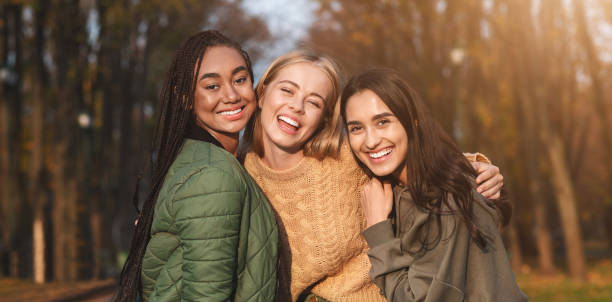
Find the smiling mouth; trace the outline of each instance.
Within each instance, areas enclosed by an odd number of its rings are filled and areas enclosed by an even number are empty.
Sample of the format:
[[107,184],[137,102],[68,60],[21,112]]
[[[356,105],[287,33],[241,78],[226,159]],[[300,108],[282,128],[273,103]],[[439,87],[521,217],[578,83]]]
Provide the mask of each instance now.
[[243,111],[244,107],[244,106],[238,108],[233,110],[223,111],[219,112],[218,114],[225,116],[228,116],[237,114]]
[[278,120],[289,126],[290,126],[296,130],[300,127],[299,123],[295,120],[286,116],[278,116]]
[[370,153],[368,154],[370,158],[374,159],[378,159],[391,153],[392,152],[392,148],[388,148],[381,151],[374,153]]

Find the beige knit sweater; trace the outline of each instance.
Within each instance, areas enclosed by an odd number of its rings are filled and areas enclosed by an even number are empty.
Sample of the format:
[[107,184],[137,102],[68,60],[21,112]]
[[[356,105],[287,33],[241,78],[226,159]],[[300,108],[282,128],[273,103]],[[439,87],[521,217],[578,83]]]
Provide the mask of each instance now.
[[362,185],[366,182],[367,177],[356,163],[346,142],[342,147],[339,159],[327,158],[320,161],[307,156],[295,167],[285,170],[272,170],[254,153],[249,153],[245,160],[245,167],[267,196],[276,212],[281,239],[278,301],[295,301],[302,291],[315,282],[322,280],[311,292],[331,301],[385,301],[374,284],[370,282],[368,275],[370,265],[367,255],[367,245],[361,234],[365,227],[365,219],[362,213],[361,200]]
[[[365,218],[362,212],[361,201],[362,187],[368,178],[355,161],[348,145],[345,140],[338,159],[326,158],[320,161],[314,158],[306,157],[295,167],[285,170],[275,170],[270,168],[253,152],[246,155],[244,166],[261,188],[275,209],[281,242],[280,252],[279,283],[277,301],[295,301],[301,292],[312,284],[322,280],[311,292],[333,302],[350,301],[385,301],[377,286],[369,280],[370,263],[367,254],[368,246],[361,233],[365,228]],[[490,162],[481,154],[465,154],[470,161]]]

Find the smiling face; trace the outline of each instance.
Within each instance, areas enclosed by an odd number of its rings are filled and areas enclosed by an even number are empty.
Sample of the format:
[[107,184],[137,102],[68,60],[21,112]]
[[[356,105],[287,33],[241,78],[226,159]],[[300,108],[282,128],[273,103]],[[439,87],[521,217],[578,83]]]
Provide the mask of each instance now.
[[259,102],[259,106],[261,110],[260,118],[263,132],[262,141],[265,151],[273,148],[290,153],[295,153],[301,151],[306,143],[313,135],[319,127],[322,117],[326,100],[332,89],[332,85],[327,75],[321,68],[314,64],[306,62],[302,62],[289,65],[280,70],[274,79],[267,85]]
[[378,95],[367,89],[350,96],[346,104],[345,114],[350,146],[357,158],[371,170],[378,177],[393,175],[404,183],[406,175],[406,167],[405,163],[408,147],[408,139],[406,131],[400,122]]
[[244,59],[240,53],[233,48],[222,46],[215,46],[207,49],[202,61],[198,74],[194,100],[194,111],[197,125],[205,129],[225,146],[228,139],[236,140],[239,133],[245,126],[255,109],[255,96],[252,86],[252,82]]

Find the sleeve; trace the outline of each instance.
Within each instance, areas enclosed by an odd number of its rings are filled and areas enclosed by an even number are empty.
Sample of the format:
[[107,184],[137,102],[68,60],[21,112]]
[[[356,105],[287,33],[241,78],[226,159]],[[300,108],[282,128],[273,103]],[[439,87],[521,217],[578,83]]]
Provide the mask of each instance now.
[[[440,241],[433,249],[427,250],[426,254],[414,258],[412,254],[402,251],[400,239],[394,237],[390,219],[372,226],[364,231],[364,235],[371,247],[369,254],[372,267],[370,274],[371,279],[380,287],[382,293],[388,301],[439,301],[458,302],[463,301],[464,297],[462,286],[465,282],[467,247],[469,241],[465,236],[466,228],[459,228],[451,233],[448,232],[456,227],[447,219],[443,219],[443,235],[445,239]],[[412,228],[414,232],[406,235],[416,239],[418,228]]]
[[381,293],[389,301],[416,301],[408,278],[409,268],[407,264],[412,262],[412,257],[401,251],[400,239],[394,237],[391,221],[388,219],[372,226],[366,229],[363,234],[370,247],[370,251],[368,253],[372,267],[370,271],[370,279],[381,289]]
[[471,162],[481,162],[489,164],[491,164],[491,161],[484,155],[480,153],[476,152],[477,153],[463,153],[464,156]]
[[224,301],[233,299],[232,295],[235,291],[236,277],[237,257],[242,206],[245,194],[239,181],[227,173],[215,168],[205,168],[190,175],[176,192],[173,201],[173,210],[175,217],[175,223],[183,252],[181,301]]

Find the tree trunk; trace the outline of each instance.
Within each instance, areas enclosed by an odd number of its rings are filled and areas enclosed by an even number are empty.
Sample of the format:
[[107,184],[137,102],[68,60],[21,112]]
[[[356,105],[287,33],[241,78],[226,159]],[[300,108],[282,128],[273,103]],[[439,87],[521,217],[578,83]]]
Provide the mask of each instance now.
[[[542,143],[542,150],[547,157],[550,165],[549,177],[552,178],[556,200],[561,216],[561,220],[567,252],[567,262],[571,276],[576,279],[586,279],[586,268],[580,228],[576,208],[576,201],[566,159],[564,147],[560,138],[553,128],[547,107],[549,100],[560,100],[560,92],[555,89],[553,76],[544,68],[546,60],[551,56],[550,51],[535,51],[530,47],[523,47],[518,50],[524,61],[517,61],[518,66],[524,66],[525,70],[521,74],[526,76],[517,77],[521,80],[520,91],[524,93],[523,106],[538,118],[539,124],[537,124],[538,137]],[[517,41],[524,41],[523,45],[535,45],[537,49],[548,49],[552,40],[546,33],[537,37],[531,17],[522,15],[514,15],[519,25],[517,33],[523,37]],[[515,5],[522,6],[523,11],[528,11],[532,3],[528,2],[512,2],[511,10],[515,14],[522,10],[514,10]],[[550,30],[551,19],[550,14],[544,16],[543,27]],[[546,213],[544,208],[541,213]]]
[[576,201],[572,183],[569,176],[563,146],[561,140],[558,136],[553,135],[548,142],[548,154],[550,159],[552,176],[552,180],[557,198],[557,202],[560,212],[563,231],[564,231],[565,245],[567,251],[566,256],[569,271],[571,276],[576,279],[586,280],[586,270],[584,250],[582,242],[582,238],[578,216],[576,208]]
[[[538,138],[537,133],[539,127],[539,115],[530,108],[534,98],[528,94],[528,83],[519,75],[526,72],[519,69],[513,76],[518,93],[516,97],[521,100],[519,104],[519,108],[516,112],[516,120],[523,135],[520,136],[520,153],[524,154],[524,168],[526,172],[525,178],[534,210],[535,230],[535,239],[538,252],[538,265],[539,269],[542,273],[549,274],[555,272],[554,263],[554,258],[548,223],[546,205],[547,207],[547,199],[543,197],[542,191],[543,177],[540,168],[541,154],[545,148]],[[510,57],[517,66],[524,66],[517,56]]]
[[66,269],[66,238],[67,234],[66,225],[65,206],[66,200],[66,187],[67,187],[65,178],[65,149],[67,149],[66,142],[62,141],[56,142],[55,155],[55,170],[54,177],[55,181],[53,199],[53,245],[54,251],[53,255],[54,273],[54,281],[63,282],[67,280]]
[[[0,213],[2,216],[2,242],[4,246],[9,247],[15,222],[14,211],[14,203],[12,203],[11,192],[14,187],[11,181],[12,177],[10,173],[10,162],[9,133],[9,125],[10,117],[8,113],[8,108],[7,99],[3,97],[0,101],[0,144],[3,148],[0,148],[0,183]],[[9,248],[5,249],[2,249],[3,258],[8,258]],[[3,91],[2,87],[0,86],[0,91]]]
[[66,208],[68,217],[67,228],[69,236],[67,237],[68,259],[67,263],[68,265],[68,275],[71,282],[79,279],[79,255],[78,250],[79,232],[77,201],[79,194],[77,188],[77,180],[75,177],[71,177],[68,181],[68,195]]
[[44,228],[44,215],[41,207],[34,210],[33,231],[33,276],[34,282],[40,284],[45,282],[45,251]]
[[19,253],[16,251],[11,251],[10,254],[10,277],[13,278],[19,278]]
[[[593,98],[594,107],[601,125],[600,127],[602,139],[602,144],[604,148],[604,154],[612,154],[612,133],[610,133],[612,125],[609,117],[610,111],[605,97],[604,86],[604,81],[601,75],[601,63],[591,36],[588,29],[585,12],[584,5],[581,1],[573,0],[573,10],[577,25],[578,35],[587,57],[587,69],[592,82]],[[609,214],[612,214],[612,202],[604,202],[604,207],[603,212],[609,215],[601,215],[604,222],[607,227],[608,243],[612,250],[612,222],[608,219],[602,217],[610,217]],[[608,197],[612,196],[612,161],[605,160],[606,167],[607,185]]]
[[539,136],[544,145],[545,151],[550,168],[549,173],[560,215],[561,223],[564,235],[566,251],[566,260],[570,274],[575,279],[586,280],[586,270],[585,259],[573,185],[569,172],[569,168],[564,144],[558,129],[554,123],[557,111],[549,109],[559,106],[555,103],[562,98],[564,91],[559,89],[559,83],[561,79],[557,73],[546,67],[556,63],[553,57],[564,58],[562,48],[554,41],[561,33],[561,28],[556,24],[559,19],[563,18],[560,0],[541,1],[539,9],[539,26],[541,30],[536,40],[534,35],[535,31],[532,26],[526,34],[536,43],[538,51],[534,51],[530,48],[523,50],[530,66],[530,72],[533,76],[532,84],[536,78],[541,85],[531,85],[527,86],[530,95],[534,102],[533,109],[541,117],[541,124],[539,128]]
[[91,233],[92,235],[93,255],[92,280],[98,280],[101,274],[101,259],[100,252],[102,248],[101,229],[101,222],[100,211],[94,208],[91,213],[90,221]]
[[30,122],[32,129],[32,144],[31,165],[29,169],[28,200],[32,206],[34,215],[33,220],[33,274],[35,283],[45,283],[45,270],[46,266],[45,255],[44,211],[45,201],[45,191],[41,180],[42,178],[44,154],[43,150],[44,142],[44,107],[46,92],[48,88],[48,74],[43,61],[45,40],[44,30],[46,21],[46,7],[47,1],[39,0],[36,6],[36,17],[35,21],[36,25],[34,58],[36,63],[32,78],[33,93],[32,116]]
[[[548,225],[547,210],[543,200],[537,200],[534,204],[535,231],[536,233],[538,252],[538,263],[540,272],[544,274],[551,274],[555,272],[553,251],[552,246],[552,242],[550,236],[550,231]],[[532,188],[538,186],[537,184],[532,182],[530,185],[532,193],[532,196],[541,196],[539,188]]]
[[[20,220],[20,212],[23,205],[22,195],[23,176],[18,165],[21,154],[21,142],[20,138],[21,130],[20,124],[21,116],[21,86],[22,78],[21,57],[22,23],[21,25],[22,8],[20,4],[2,6],[2,53],[0,64],[4,66],[7,76],[2,82],[0,105],[0,141],[1,145],[0,158],[0,199],[0,219],[2,219],[2,238],[9,260],[9,275],[18,276],[18,245],[19,241],[15,240]],[[10,56],[14,60],[9,60]]]
[[78,106],[82,100],[82,80],[83,52],[81,48],[85,38],[84,22],[78,0],[66,0],[53,2],[57,20],[53,32],[56,73],[57,97],[54,146],[55,165],[54,178],[55,183],[54,198],[54,239],[58,240],[54,245],[56,254],[54,258],[58,260],[55,271],[56,277],[59,281],[75,280],[78,275],[78,253],[77,236],[78,232],[77,215],[78,182],[76,172],[79,159],[75,151],[76,133],[79,127],[76,123]]

